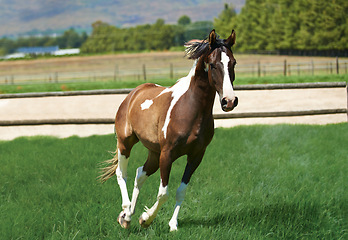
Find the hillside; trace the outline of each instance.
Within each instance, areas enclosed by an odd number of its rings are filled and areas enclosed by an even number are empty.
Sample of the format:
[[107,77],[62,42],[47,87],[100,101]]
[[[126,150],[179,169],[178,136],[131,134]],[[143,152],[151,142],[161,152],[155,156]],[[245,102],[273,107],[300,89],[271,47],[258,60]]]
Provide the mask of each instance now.
[[[37,32],[63,30],[73,27],[77,29],[89,29],[92,23],[99,20],[121,27],[131,26],[149,23],[154,23],[158,18],[162,18],[168,23],[176,23],[179,17],[183,15],[188,15],[192,21],[213,20],[222,10],[226,0],[184,0],[174,1],[166,0],[162,1],[146,0],[123,1],[115,0],[80,0],[70,1],[38,0],[32,0],[25,4],[20,0],[0,0],[1,5],[0,12],[0,36],[8,36],[21,34],[35,31]],[[228,2],[233,3],[238,13],[246,0],[233,0]]]

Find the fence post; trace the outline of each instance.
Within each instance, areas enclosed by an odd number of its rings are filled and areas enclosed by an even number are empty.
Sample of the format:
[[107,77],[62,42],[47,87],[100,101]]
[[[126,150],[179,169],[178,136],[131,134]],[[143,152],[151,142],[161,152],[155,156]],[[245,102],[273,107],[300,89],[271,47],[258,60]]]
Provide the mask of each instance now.
[[58,72],[55,72],[55,82],[58,83]]
[[336,58],[336,73],[339,74],[339,64],[338,55]]
[[284,62],[284,66],[283,75],[286,76],[287,74],[287,62],[285,58]]
[[144,63],[143,65],[143,76],[145,82],[146,80],[146,67]]

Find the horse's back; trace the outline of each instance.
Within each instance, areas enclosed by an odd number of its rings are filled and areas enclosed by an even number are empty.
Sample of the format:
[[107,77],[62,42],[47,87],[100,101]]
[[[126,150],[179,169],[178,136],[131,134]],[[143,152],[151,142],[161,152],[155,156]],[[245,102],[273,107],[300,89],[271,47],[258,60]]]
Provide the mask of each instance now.
[[150,148],[155,148],[154,150],[159,148],[158,141],[159,143],[158,134],[158,126],[159,118],[163,115],[162,111],[163,103],[163,97],[159,98],[160,93],[167,88],[151,83],[145,83],[133,89],[121,104],[116,115],[115,126],[117,136],[124,137],[125,138],[129,136],[134,135],[145,144],[144,145]]

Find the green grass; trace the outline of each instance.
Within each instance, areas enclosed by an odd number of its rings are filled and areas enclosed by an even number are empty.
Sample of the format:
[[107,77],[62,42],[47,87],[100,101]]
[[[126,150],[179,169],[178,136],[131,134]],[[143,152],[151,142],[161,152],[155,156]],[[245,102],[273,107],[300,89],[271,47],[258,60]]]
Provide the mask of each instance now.
[[263,84],[284,83],[296,83],[317,82],[347,82],[348,80],[348,74],[344,74],[338,75],[333,74],[331,75],[314,75],[292,76],[276,76],[254,77],[244,77],[238,78],[237,74],[236,82],[237,86],[239,83],[240,85],[245,84]]
[[[121,198],[115,177],[102,185],[95,180],[98,175],[97,165],[100,161],[110,158],[109,150],[114,150],[115,141],[112,135],[83,138],[73,137],[62,139],[47,137],[18,138],[12,141],[0,141],[0,204],[0,230],[2,239],[212,239],[347,239],[348,198],[346,193],[347,189],[348,155],[348,124],[342,124],[320,126],[298,125],[252,126],[242,126],[229,129],[217,129],[213,141],[207,150],[202,163],[193,176],[179,216],[179,232],[170,233],[168,225],[175,203],[175,192],[179,184],[185,165],[185,159],[178,159],[173,165],[169,186],[170,197],[149,229],[141,229],[137,220],[145,205],[151,206],[156,198],[160,180],[158,173],[148,179],[141,191],[135,215],[130,230],[122,229],[116,222],[116,218],[121,209]],[[136,168],[143,164],[146,157],[146,151],[139,143],[133,150],[130,161],[128,175],[129,190],[131,191]]]
[[[143,81],[98,81],[96,82],[84,82],[50,83],[37,84],[5,85],[0,85],[0,94],[11,93],[41,92],[64,91],[86,90],[103,89],[112,89],[129,88],[133,88],[145,82]],[[288,77],[280,76],[252,77],[242,77],[238,78],[238,74],[235,83],[236,85],[253,84],[281,83],[292,83],[315,82],[337,82],[348,81],[348,74],[344,74],[342,75],[326,75],[304,76],[286,76]],[[177,80],[167,79],[161,79],[151,80],[151,79],[147,81],[155,83],[165,86],[170,86],[174,84]]]

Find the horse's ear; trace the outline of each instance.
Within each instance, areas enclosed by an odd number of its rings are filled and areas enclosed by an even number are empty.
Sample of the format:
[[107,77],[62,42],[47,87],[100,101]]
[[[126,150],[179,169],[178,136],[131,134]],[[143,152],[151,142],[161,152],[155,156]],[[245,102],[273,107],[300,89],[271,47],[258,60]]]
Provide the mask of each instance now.
[[211,46],[215,44],[216,40],[216,36],[215,29],[214,29],[210,32],[209,37],[209,41],[208,39],[210,46]]
[[234,30],[232,30],[232,32],[230,36],[225,40],[227,44],[231,47],[235,44],[236,39],[236,35]]

